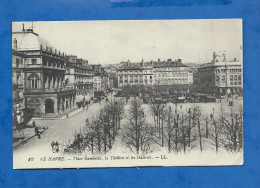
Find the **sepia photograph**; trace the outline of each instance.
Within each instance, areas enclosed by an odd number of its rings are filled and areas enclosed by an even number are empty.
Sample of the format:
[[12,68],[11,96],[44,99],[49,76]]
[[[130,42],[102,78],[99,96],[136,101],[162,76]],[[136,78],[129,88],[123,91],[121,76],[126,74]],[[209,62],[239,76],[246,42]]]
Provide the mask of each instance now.
[[84,21],[42,21],[12,22],[12,72],[13,164],[13,169],[74,168],[140,167],[145,166],[214,166],[243,165],[244,160],[243,111],[243,34],[242,19],[195,19],[193,20],[128,20]]

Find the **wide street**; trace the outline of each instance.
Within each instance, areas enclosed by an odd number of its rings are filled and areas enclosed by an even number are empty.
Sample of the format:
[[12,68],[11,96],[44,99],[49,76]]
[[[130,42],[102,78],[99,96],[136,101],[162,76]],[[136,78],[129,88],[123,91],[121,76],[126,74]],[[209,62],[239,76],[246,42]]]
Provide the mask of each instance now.
[[[59,141],[57,142],[62,143],[71,139],[72,139],[75,132],[76,131],[78,131],[85,126],[86,120],[87,118],[91,119],[98,112],[101,107],[101,106],[105,104],[105,103],[104,99],[101,103],[94,103],[89,105],[88,110],[87,108],[71,117],[64,119],[46,119],[34,120],[36,124],[36,126],[41,127],[48,127],[48,129],[42,133],[41,138],[42,139],[37,139],[39,138],[35,137],[30,140],[25,144],[18,147],[18,148],[14,149],[14,155],[17,155],[25,153],[43,153],[47,154],[52,153],[51,144],[52,141]],[[110,93],[108,96],[109,101],[110,100],[114,100],[113,95],[112,98]]]

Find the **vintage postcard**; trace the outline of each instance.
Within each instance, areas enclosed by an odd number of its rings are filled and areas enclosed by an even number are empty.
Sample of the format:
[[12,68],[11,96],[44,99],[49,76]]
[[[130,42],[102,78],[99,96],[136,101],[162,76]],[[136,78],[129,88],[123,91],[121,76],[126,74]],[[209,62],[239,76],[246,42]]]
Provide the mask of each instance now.
[[111,21],[78,21],[12,22],[12,75],[13,99],[13,169],[60,168],[136,167],[145,166],[198,166],[243,165],[243,62],[242,19],[207,19],[203,20],[133,20]]

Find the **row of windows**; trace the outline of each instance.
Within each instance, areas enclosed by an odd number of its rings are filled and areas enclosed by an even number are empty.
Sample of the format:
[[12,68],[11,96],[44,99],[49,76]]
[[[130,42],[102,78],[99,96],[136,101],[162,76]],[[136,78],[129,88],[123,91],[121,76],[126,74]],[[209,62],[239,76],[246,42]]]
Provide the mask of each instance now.
[[93,72],[88,70],[76,69],[75,68],[75,73],[79,73],[84,74],[82,73],[87,74],[93,74]]
[[75,79],[78,80],[93,80],[89,77],[81,76],[75,76]]
[[[57,67],[64,68],[65,67],[64,63],[49,61],[51,62],[47,61],[43,61],[43,65],[46,66],[53,67]],[[35,65],[36,63],[37,65],[37,59],[31,59],[31,64]]]
[[163,85],[166,84],[164,85],[173,84],[188,84],[188,80],[175,80],[171,79],[173,80],[163,80],[155,81],[155,85],[161,85],[159,84]]
[[152,71],[121,71],[123,72],[118,72],[118,74],[152,74]]
[[241,75],[230,75],[230,80],[241,80]]
[[241,85],[242,84],[241,81],[235,82],[232,81],[231,83],[230,81],[230,85]]
[[[130,75],[129,80],[138,79],[138,76],[133,76],[135,77],[131,76]],[[148,79],[148,78],[152,79],[152,76],[145,76],[144,75],[144,79]],[[127,80],[128,80],[128,76],[125,76],[125,78],[123,79]],[[143,78],[141,75],[139,78],[139,80],[142,80]],[[123,78],[123,76],[120,76],[120,80],[122,80]]]
[[189,68],[187,67],[169,67],[165,68],[154,68],[154,71],[168,71],[181,70],[189,70]]
[[179,81],[177,80],[182,81],[186,81],[189,79],[179,78],[178,79],[176,78],[172,79],[174,78],[171,79],[169,78],[167,79],[155,79],[155,81],[168,81],[166,80],[171,81]]
[[230,69],[230,73],[241,73],[242,71],[242,69],[240,68],[236,69]]
[[186,73],[182,73],[178,72],[180,73],[174,72],[170,73],[162,73],[154,74],[155,77],[172,77],[170,76],[174,77],[183,76],[188,76],[188,75],[187,71]]

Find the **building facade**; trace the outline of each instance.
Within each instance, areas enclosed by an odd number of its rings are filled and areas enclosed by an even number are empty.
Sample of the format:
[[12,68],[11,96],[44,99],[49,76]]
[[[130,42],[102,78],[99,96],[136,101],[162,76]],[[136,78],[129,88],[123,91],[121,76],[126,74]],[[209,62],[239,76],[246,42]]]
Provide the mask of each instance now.
[[104,67],[103,67],[99,64],[95,65],[91,65],[91,67],[94,72],[93,81],[93,85],[94,91],[101,91],[106,92],[108,88],[108,84],[107,86],[108,80],[108,75],[105,70]]
[[42,38],[36,33],[34,33],[32,29],[24,29],[20,32],[13,32],[12,36],[13,44],[12,48],[18,52],[26,55],[26,61],[17,69],[23,71],[23,85],[24,103],[27,108],[33,109],[33,117],[44,117],[48,115],[51,116],[57,116],[60,114],[65,113],[70,109],[74,108],[75,104],[75,95],[76,93],[74,88],[65,86],[65,71],[66,63],[64,53],[62,53],[49,44],[46,40]]
[[13,126],[15,127],[20,124],[24,123],[24,111],[25,107],[24,92],[24,76],[23,67],[25,63],[26,59],[26,55],[13,49],[12,52],[12,85],[13,91],[12,89],[13,105]]
[[154,80],[154,86],[158,86],[165,85],[167,86],[172,85],[185,85],[192,84],[193,82],[193,76],[192,72],[188,66],[182,63],[181,59],[175,60],[177,61],[171,61],[173,60],[169,59],[166,61],[162,61],[158,60],[157,62],[154,62],[153,70]]
[[208,63],[202,64],[198,67],[199,84],[205,87],[206,87],[210,88],[216,92],[221,94],[238,93],[242,94],[243,90],[243,65],[241,61],[235,58],[233,60],[229,61],[225,52],[224,53],[216,54],[214,51],[212,61]]
[[90,66],[88,65],[88,61],[86,60],[81,59],[77,59],[77,56],[67,56],[66,59],[67,60],[66,67],[65,84],[75,89],[76,91],[76,103],[81,102],[90,101],[93,96],[93,77],[94,73]]
[[121,87],[129,85],[130,86],[134,85],[153,86],[174,85],[189,84],[193,84],[193,76],[192,71],[190,71],[189,67],[183,64],[180,59],[176,61],[173,61],[169,58],[168,61],[162,61],[158,60],[158,61],[143,62],[143,60],[139,63],[129,63],[131,62],[124,63],[124,62],[119,65],[117,69],[118,79],[118,86]]
[[118,87],[131,86],[142,86],[140,85],[147,86],[152,86],[153,84],[153,70],[152,63],[150,62],[143,63],[145,62],[142,59],[141,63],[130,63],[129,59],[127,62],[121,62],[119,66],[117,68],[118,83]]

